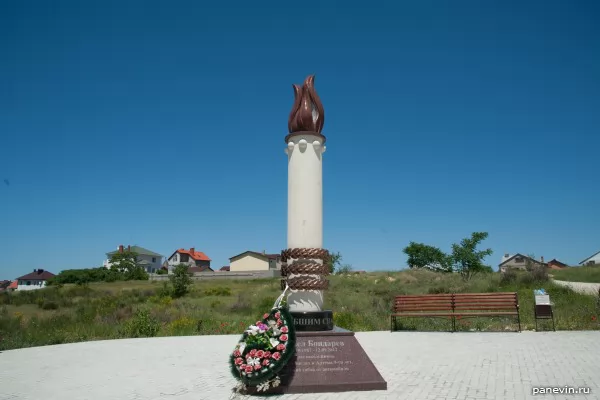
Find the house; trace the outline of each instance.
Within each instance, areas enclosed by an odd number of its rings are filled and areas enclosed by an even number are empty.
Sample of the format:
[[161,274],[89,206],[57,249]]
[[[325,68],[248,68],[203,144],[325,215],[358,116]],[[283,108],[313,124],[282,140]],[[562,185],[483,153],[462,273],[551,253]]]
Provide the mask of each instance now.
[[230,266],[224,266],[220,268],[220,271],[230,271]]
[[587,266],[594,265],[600,265],[600,251],[585,259],[578,264]]
[[16,290],[20,291],[25,290],[33,290],[40,289],[46,286],[49,279],[55,276],[54,274],[48,271],[41,269],[34,269],[33,272],[20,277],[16,279],[17,285]]
[[211,259],[204,253],[200,251],[196,251],[194,247],[187,250],[180,248],[173,253],[167,260],[168,267],[168,271],[172,272],[174,267],[179,264],[188,264],[191,273],[194,267],[198,269],[193,270],[197,272],[213,271],[210,266]]
[[6,291],[12,282],[9,280],[4,280],[0,281],[0,292]]
[[503,273],[510,269],[515,269],[526,270],[528,265],[543,266],[548,266],[544,261],[543,257],[541,257],[541,261],[538,261],[528,256],[518,253],[513,255],[508,254],[504,254],[501,261],[499,265],[499,271]]
[[551,269],[555,269],[553,270],[568,268],[568,265],[559,261],[555,259],[553,259],[547,263],[548,268]]
[[7,291],[13,291],[17,290],[18,285],[18,281],[16,279],[14,282],[13,280],[7,288]]
[[[155,273],[160,269],[162,264],[163,256],[159,254],[139,246],[127,246],[127,251],[135,252],[137,255],[137,260],[139,264],[143,267],[146,272],[151,273]],[[119,253],[123,253],[125,250],[123,245],[119,245],[116,251],[106,253],[107,258],[102,265],[106,268],[110,268],[112,264],[111,264],[110,260],[115,254]]]
[[230,258],[230,265],[229,269],[231,272],[250,271],[256,271],[281,270],[281,258],[280,254],[268,254],[264,251],[261,253],[253,251],[246,251]]

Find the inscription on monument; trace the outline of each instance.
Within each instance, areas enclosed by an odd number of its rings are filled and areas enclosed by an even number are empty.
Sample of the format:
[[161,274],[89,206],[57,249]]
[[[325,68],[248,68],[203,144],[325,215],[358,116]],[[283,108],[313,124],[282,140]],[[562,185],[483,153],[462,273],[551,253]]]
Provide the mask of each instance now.
[[306,373],[335,372],[345,372],[349,371],[354,361],[346,359],[348,355],[343,352],[345,344],[344,340],[326,340],[300,339],[296,344],[296,351],[297,355],[296,364],[296,371]]

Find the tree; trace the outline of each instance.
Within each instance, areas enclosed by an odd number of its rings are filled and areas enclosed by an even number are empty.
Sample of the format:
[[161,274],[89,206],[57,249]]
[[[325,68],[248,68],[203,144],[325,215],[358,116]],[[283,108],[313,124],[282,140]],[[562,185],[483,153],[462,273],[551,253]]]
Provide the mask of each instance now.
[[439,272],[452,272],[452,265],[451,258],[437,247],[411,241],[408,246],[403,249],[403,252],[409,257],[407,262],[409,267],[414,269],[421,268]]
[[489,248],[482,251],[477,251],[476,249],[479,244],[488,237],[488,232],[474,232],[470,235],[472,237],[461,240],[460,244],[452,244],[452,261],[454,265],[454,269],[461,274],[462,278],[466,281],[470,280],[475,274],[488,271],[490,267],[483,264],[483,259],[493,253],[492,249]]
[[342,255],[338,252],[336,253],[331,253],[326,263],[328,265],[329,273],[333,275],[336,271],[341,265]]
[[112,255],[110,260],[111,266],[111,270],[115,270],[124,274],[125,280],[148,280],[149,276],[144,269],[138,262],[137,253],[126,249],[125,251],[116,253]]
[[179,264],[173,269],[173,274],[169,276],[173,288],[172,292],[174,297],[181,297],[189,292],[189,287],[192,283],[191,275],[188,270],[189,266],[186,264]]

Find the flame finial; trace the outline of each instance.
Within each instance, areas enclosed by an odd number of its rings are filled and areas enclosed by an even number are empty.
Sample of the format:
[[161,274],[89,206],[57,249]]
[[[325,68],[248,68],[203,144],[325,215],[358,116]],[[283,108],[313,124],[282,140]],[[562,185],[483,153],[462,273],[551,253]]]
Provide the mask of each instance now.
[[295,84],[293,86],[295,98],[288,122],[288,128],[290,134],[298,132],[315,132],[320,134],[323,128],[325,116],[323,107],[314,87],[314,75],[310,75],[306,79],[301,87]]

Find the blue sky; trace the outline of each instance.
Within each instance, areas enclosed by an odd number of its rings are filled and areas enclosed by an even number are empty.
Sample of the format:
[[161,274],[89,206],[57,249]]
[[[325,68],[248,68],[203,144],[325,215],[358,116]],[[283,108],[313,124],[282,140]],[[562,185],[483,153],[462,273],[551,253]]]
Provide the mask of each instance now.
[[293,99],[292,83],[301,83],[308,74],[316,74],[316,88],[324,105],[328,149],[324,161],[324,245],[359,270],[400,269],[407,263],[402,250],[410,241],[425,242],[449,251],[451,244],[477,230],[490,232],[485,245],[495,251],[487,261],[496,268],[502,254],[519,252],[576,263],[600,250],[599,176],[600,122],[600,7],[595,1],[336,2],[261,2],[70,2],[14,1],[0,4],[0,279],[11,279],[40,267],[51,271],[98,266],[119,244],[136,244],[169,256],[177,247],[194,247],[208,254],[216,268],[228,264],[228,258],[246,250],[278,252],[286,247],[287,175],[284,139]]

